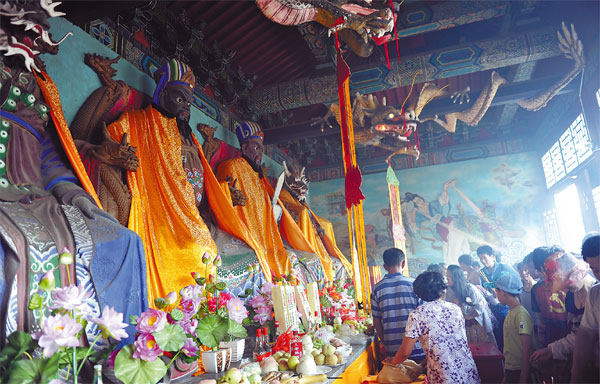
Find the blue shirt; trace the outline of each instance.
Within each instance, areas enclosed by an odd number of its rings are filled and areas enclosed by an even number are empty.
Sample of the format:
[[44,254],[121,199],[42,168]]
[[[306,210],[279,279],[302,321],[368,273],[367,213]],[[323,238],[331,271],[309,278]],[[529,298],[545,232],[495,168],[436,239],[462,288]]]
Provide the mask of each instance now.
[[[499,263],[495,263],[493,271],[490,275],[488,268],[486,267],[481,268],[480,273],[482,284],[489,282],[494,282],[504,273],[511,273],[516,274],[520,279],[520,276],[518,272],[507,264]],[[497,318],[499,314],[502,319],[497,319],[500,321],[507,316],[510,308],[507,305],[499,304],[495,307],[497,308],[492,308],[493,313]]]
[[[395,355],[403,341],[407,321],[409,315],[421,302],[413,291],[413,280],[404,276],[400,273],[388,274],[379,282],[375,286],[371,295],[371,304],[373,317],[381,320],[384,330],[384,344],[387,356],[392,357]],[[425,359],[425,355],[419,343],[417,342],[409,358],[413,360],[421,360]]]

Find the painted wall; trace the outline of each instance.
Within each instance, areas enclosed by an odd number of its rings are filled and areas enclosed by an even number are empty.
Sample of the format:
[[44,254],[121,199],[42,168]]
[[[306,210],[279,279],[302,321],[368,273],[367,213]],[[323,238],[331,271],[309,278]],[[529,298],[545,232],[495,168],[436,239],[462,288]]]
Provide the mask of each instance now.
[[[116,53],[100,43],[84,31],[64,18],[53,18],[49,20],[51,27],[50,31],[56,40],[71,31],[74,35],[66,39],[61,45],[57,55],[42,55],[48,73],[59,89],[64,114],[68,124],[72,121],[78,110],[90,94],[101,85],[97,75],[84,63],[84,54],[89,53],[94,53],[111,58],[117,57]],[[124,81],[131,86],[153,96],[156,83],[152,78],[139,70],[133,65],[122,58],[118,63],[112,66],[118,71],[114,79]],[[201,135],[195,130],[196,124],[201,123],[218,128],[214,136],[236,147],[240,147],[234,133],[228,130],[194,106],[191,110],[190,126],[191,124],[199,141],[203,142]],[[264,155],[263,160],[267,167],[271,167],[270,176],[279,175],[283,170],[282,166]]]
[[[396,171],[400,184],[400,190],[404,200],[412,194],[416,194],[411,202],[403,201],[403,216],[411,275],[416,275],[431,263],[445,262],[456,265],[458,256],[464,253],[473,252],[479,245],[488,244],[502,252],[504,262],[512,264],[520,260],[528,252],[544,243],[541,207],[537,203],[537,199],[544,190],[544,181],[538,157],[533,152]],[[364,209],[368,253],[370,264],[383,264],[381,257],[384,250],[393,246],[389,216],[389,201],[385,173],[364,175],[362,189],[365,196]],[[344,179],[310,183],[311,208],[333,222],[338,243],[348,255],[348,232],[344,201]],[[442,193],[446,184],[447,194]]]

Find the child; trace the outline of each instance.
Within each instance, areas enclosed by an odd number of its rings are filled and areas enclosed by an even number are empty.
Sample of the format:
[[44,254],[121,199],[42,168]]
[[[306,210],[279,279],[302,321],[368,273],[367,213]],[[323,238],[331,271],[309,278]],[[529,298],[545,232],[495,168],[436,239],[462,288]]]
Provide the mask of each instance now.
[[498,300],[501,304],[506,305],[510,308],[503,325],[503,332],[504,346],[503,351],[505,359],[505,375],[503,383],[527,383],[529,375],[529,359],[532,349],[532,344],[533,324],[530,316],[526,309],[520,304],[519,296],[523,289],[522,281],[518,275],[511,273],[504,273],[499,277],[495,283],[496,294]]

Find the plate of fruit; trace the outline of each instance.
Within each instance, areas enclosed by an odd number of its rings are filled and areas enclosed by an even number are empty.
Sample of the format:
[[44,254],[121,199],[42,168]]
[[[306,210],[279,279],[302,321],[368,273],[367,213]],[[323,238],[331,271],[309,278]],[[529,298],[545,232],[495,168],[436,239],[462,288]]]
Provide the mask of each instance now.
[[319,366],[338,366],[344,364],[345,360],[344,356],[340,353],[336,351],[336,347],[331,344],[324,344],[321,349],[316,349],[311,352],[318,367]]

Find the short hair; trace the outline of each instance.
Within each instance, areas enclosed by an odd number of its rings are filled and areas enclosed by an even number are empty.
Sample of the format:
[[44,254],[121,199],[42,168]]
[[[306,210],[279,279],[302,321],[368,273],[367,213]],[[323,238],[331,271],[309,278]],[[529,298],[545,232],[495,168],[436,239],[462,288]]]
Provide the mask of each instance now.
[[483,254],[494,255],[494,251],[492,247],[488,245],[484,245],[479,247],[478,247],[476,251],[478,256]]
[[519,262],[514,265],[514,269],[518,271],[519,272],[520,272],[524,269],[525,265],[526,264],[522,261],[520,262]]
[[427,271],[431,271],[439,273],[443,275],[444,273],[444,269],[442,265],[440,264],[431,264],[427,267]]
[[525,257],[531,257],[535,268],[537,271],[542,272],[544,271],[544,264],[546,259],[551,255],[557,252],[563,251],[561,247],[555,246],[543,246],[534,249],[530,254]]
[[595,258],[600,256],[600,235],[596,234],[587,237],[583,242],[581,250],[581,253],[584,261],[587,261],[588,258]]
[[472,267],[473,267],[473,260],[470,254],[463,254],[458,258],[458,262],[465,265]]
[[390,248],[385,251],[384,251],[383,255],[384,265],[390,267],[401,265],[401,262],[405,260],[405,256],[404,252],[400,249],[396,248]]
[[439,299],[443,294],[447,287],[447,286],[441,273],[430,271],[426,271],[417,276],[413,284],[413,291],[422,300],[429,302]]

